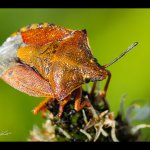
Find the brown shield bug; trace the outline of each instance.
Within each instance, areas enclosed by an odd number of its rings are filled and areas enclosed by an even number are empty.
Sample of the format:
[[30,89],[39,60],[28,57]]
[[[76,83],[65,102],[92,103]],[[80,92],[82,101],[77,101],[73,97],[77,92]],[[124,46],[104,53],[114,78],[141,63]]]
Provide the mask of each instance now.
[[99,80],[102,80],[108,77],[101,96],[105,98],[111,76],[111,74],[106,68],[118,60],[135,46],[137,45],[137,41],[133,44],[124,52],[118,57],[108,64],[101,66],[93,56],[90,49],[88,41],[87,34],[86,30],[73,30],[47,23],[41,24],[33,24],[26,27],[22,28],[17,32],[10,36],[3,44],[0,48],[0,75],[1,79],[20,91],[32,96],[41,97],[46,97],[46,99],[39,104],[33,111],[35,115],[41,110],[45,109],[48,102],[53,99],[57,99],[60,103],[59,112],[59,116],[61,116],[65,105],[69,100],[72,92],[76,91],[76,94],[74,107],[76,111],[80,111],[83,107],[91,105],[89,100],[85,100],[81,103],[82,87],[81,89],[82,84],[90,81],[95,82]]

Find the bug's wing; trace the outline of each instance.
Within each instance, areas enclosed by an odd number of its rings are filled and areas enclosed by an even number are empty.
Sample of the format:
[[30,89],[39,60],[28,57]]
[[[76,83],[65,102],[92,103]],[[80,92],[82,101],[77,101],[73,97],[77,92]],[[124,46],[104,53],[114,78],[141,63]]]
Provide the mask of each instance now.
[[51,25],[46,27],[33,29],[32,28],[22,32],[21,33],[23,40],[23,42],[29,45],[40,45],[40,46],[51,42],[52,43],[56,41],[57,41],[61,40],[69,35],[74,31],[72,30],[61,27],[59,27],[55,25]]
[[14,36],[12,36],[7,39],[3,44],[4,45],[0,46],[0,75],[1,77],[2,73],[10,67],[14,65],[15,63],[16,65],[16,62],[18,58],[17,59],[17,54],[16,54],[19,47],[23,45],[24,45],[21,37],[20,33],[18,33]]

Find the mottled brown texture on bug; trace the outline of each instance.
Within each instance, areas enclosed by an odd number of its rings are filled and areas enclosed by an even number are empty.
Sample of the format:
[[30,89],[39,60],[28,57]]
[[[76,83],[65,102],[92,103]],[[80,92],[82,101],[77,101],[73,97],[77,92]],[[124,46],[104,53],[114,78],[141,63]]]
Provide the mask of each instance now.
[[[57,100],[62,100],[70,94],[76,89],[80,87],[84,82],[90,81],[101,80],[106,77],[107,74],[102,76],[100,66],[94,59],[92,55],[88,44],[86,30],[77,31],[73,31],[69,36],[62,33],[69,33],[70,31],[58,28],[55,32],[54,37],[47,43],[40,46],[35,44],[32,47],[29,43],[29,46],[23,47],[19,49],[17,54],[23,63],[27,64],[32,67],[36,69],[42,77],[48,81],[52,89],[54,95]],[[46,28],[41,29],[43,30],[38,30],[34,31],[34,29],[31,30],[31,35],[36,31],[36,38],[34,34],[33,38],[36,42],[36,40],[40,41],[39,37],[41,33],[44,34],[43,37],[48,35],[49,32],[51,38],[54,29],[49,30]],[[22,32],[22,36],[23,35],[28,37],[28,31]],[[63,37],[61,40],[57,37]]]
[[49,75],[52,62],[56,49],[55,51],[56,46],[57,48],[57,43],[50,43],[46,44],[42,46],[30,46],[22,47],[18,50],[17,55],[21,60],[24,63],[30,65],[30,67],[32,67],[36,68],[36,69],[44,79],[48,80],[49,79]]
[[16,89],[18,89],[18,90],[28,94],[28,95],[40,97],[53,97],[52,90],[51,92],[51,87],[50,87],[48,82],[45,80],[37,73],[31,68],[28,66],[23,64],[19,64],[17,65],[12,67],[7,70],[1,77],[3,80]]

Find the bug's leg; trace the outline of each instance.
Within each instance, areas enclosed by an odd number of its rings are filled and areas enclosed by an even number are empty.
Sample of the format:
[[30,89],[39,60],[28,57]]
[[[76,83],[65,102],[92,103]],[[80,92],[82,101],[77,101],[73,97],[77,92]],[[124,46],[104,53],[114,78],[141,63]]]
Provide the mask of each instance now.
[[102,100],[104,104],[104,108],[107,110],[111,109],[109,107],[109,105],[106,99],[106,95],[110,81],[111,77],[111,73],[108,71],[107,70],[107,75],[108,77],[106,83],[104,87],[104,90],[102,91],[100,91],[100,97]]
[[97,82],[96,80],[93,84],[90,94],[92,96],[94,96],[94,92],[95,92]]
[[89,100],[85,100],[82,102],[81,103],[82,93],[82,87],[79,88],[75,91],[77,91],[75,99],[74,109],[77,111],[79,111],[86,106],[89,107],[91,106],[91,104]]
[[104,98],[106,97],[106,95],[110,81],[111,77],[111,73],[107,70],[107,75],[108,77],[106,83],[104,87],[104,89],[100,94],[101,97]]
[[64,110],[65,105],[67,104],[70,99],[70,95],[68,96],[63,100],[61,101],[59,107],[59,111],[58,116],[61,117]]
[[48,97],[46,98],[37,106],[33,109],[33,113],[36,114],[40,112],[41,111],[45,111],[47,107],[46,104],[51,100],[53,100],[53,98]]

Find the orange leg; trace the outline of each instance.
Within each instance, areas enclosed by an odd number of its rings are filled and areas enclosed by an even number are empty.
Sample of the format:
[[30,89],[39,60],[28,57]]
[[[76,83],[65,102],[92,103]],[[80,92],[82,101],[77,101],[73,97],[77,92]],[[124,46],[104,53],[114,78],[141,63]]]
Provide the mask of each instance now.
[[108,70],[107,73],[108,77],[103,91],[101,93],[100,91],[100,96],[103,101],[104,105],[104,108],[108,110],[109,110],[109,105],[106,99],[106,95],[110,81],[111,77],[111,74]]
[[89,100],[85,100],[82,102],[81,103],[82,93],[82,87],[81,87],[77,89],[77,92],[75,100],[74,109],[77,111],[79,111],[86,106],[89,107],[91,106],[91,104]]
[[64,110],[65,105],[67,104],[70,99],[70,95],[68,96],[63,100],[60,102],[59,111],[58,116],[61,117]]
[[104,89],[100,94],[103,99],[104,97],[105,99],[106,95],[108,89],[108,86],[110,82],[111,76],[111,74],[108,70],[107,73],[108,76]]
[[46,98],[37,106],[33,109],[33,113],[36,114],[40,112],[41,111],[45,111],[46,109],[46,104],[51,100],[53,99],[49,97],[48,97]]
[[[108,70],[107,72],[107,76],[108,76],[104,89],[100,94],[103,99],[104,97],[105,99],[106,95],[110,81],[111,77],[111,74]],[[97,81],[95,82],[94,82],[92,87],[90,95],[93,96],[94,96],[95,88],[96,90],[96,85]]]
[[96,80],[93,84],[90,94],[92,96],[93,96],[95,92],[96,86],[97,81]]

